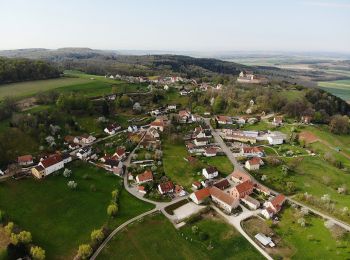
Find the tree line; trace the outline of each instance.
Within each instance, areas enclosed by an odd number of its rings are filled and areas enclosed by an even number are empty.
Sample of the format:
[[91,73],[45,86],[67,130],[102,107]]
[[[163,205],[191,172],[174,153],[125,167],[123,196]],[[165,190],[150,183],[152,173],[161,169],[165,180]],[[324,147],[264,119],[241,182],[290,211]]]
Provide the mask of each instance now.
[[37,80],[42,79],[55,78],[59,77],[61,73],[59,69],[55,66],[54,66],[47,62],[38,60],[32,60],[20,58],[8,58],[0,57],[0,84],[10,83],[31,80]]

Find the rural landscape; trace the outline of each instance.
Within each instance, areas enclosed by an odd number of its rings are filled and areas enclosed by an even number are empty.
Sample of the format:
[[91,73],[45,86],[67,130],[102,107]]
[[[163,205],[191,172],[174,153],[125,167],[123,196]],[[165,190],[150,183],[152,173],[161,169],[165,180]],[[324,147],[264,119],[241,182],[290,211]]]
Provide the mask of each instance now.
[[[134,45],[131,31],[118,31],[125,39],[106,34],[106,39],[115,40],[111,45],[98,45],[97,35],[87,34],[91,47],[52,47],[51,40],[63,46],[78,46],[79,38],[86,40],[84,30],[74,37],[69,34],[77,29],[61,26],[67,23],[63,18],[49,17],[52,7],[39,0],[32,5],[26,4],[28,11],[48,20],[55,32],[60,33],[64,44],[56,38],[39,39],[4,31],[8,39],[0,44],[0,260],[28,259],[32,260],[154,259],[350,259],[350,49],[336,49],[350,44],[345,35],[333,44],[334,49],[294,49],[277,37],[286,47],[282,50],[265,49],[265,38],[252,48],[239,50],[238,40],[232,40],[228,48],[221,47],[203,36],[203,45],[192,46],[185,39],[167,41],[168,45],[157,51],[158,43],[144,49],[149,40],[140,32],[149,25],[164,26],[151,18],[139,29],[135,29],[136,13],[143,17],[147,15],[127,3],[120,4],[120,17],[134,17],[129,26],[139,33],[140,49],[131,50],[120,45],[124,40]],[[288,3],[290,8],[312,9],[315,14],[342,15],[350,6],[340,0],[335,4],[326,2]],[[84,10],[93,13],[109,28],[114,27],[105,21],[112,10],[99,9],[96,4],[88,3]],[[157,5],[151,0],[149,5],[159,11],[179,7],[169,3]],[[203,1],[202,12],[215,11],[218,7],[210,1]],[[255,13],[273,4],[254,1],[255,5],[251,12]],[[12,17],[0,15],[0,19],[16,32],[16,26],[8,24]],[[77,22],[83,29],[87,22],[96,28],[79,13]],[[199,27],[222,36],[207,22]],[[34,26],[32,32],[52,34],[43,24],[41,30]],[[223,0],[222,13],[232,9],[232,3]],[[164,24],[173,26],[174,14],[167,14]],[[205,16],[197,13],[192,17],[183,17],[187,21],[194,21]],[[166,32],[157,29],[159,42],[163,42]],[[38,20],[34,16],[26,16],[29,24]],[[57,10],[70,7],[64,0]],[[307,22],[309,17],[300,11],[300,18]],[[189,2],[188,10],[201,8]],[[241,3],[240,7],[245,10],[252,5]],[[195,32],[190,25],[185,31]],[[244,35],[249,43],[252,36]],[[239,18],[230,18],[231,24]],[[318,35],[324,36],[323,28]]]

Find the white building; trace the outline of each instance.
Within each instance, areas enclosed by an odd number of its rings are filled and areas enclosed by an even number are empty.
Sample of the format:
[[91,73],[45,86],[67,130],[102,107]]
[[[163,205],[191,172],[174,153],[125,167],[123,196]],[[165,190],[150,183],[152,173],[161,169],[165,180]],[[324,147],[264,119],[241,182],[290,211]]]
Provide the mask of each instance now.
[[51,156],[47,158],[42,160],[38,165],[43,167],[45,176],[50,175],[50,174],[63,168],[64,168],[64,163],[60,155],[56,154],[55,155],[51,155]]
[[218,171],[215,167],[209,166],[209,167],[202,169],[202,174],[206,179],[210,179],[215,178],[218,176]]

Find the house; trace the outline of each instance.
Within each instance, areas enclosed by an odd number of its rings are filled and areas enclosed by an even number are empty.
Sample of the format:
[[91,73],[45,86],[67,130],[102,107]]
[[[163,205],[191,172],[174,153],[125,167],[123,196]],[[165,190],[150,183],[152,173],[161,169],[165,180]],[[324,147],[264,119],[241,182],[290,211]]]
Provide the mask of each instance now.
[[286,200],[286,197],[282,194],[280,194],[278,195],[269,201],[264,203],[265,210],[264,208],[261,212],[261,213],[265,218],[269,219],[279,212],[281,209],[283,204]]
[[138,191],[139,192],[143,194],[146,194],[147,193],[145,187],[140,185],[137,187]]
[[230,141],[234,140],[235,141],[243,142],[244,143],[248,143],[248,142],[252,144],[256,143],[256,138],[254,137],[247,136],[243,134],[233,133],[226,133],[223,137],[223,139]]
[[202,186],[200,182],[198,181],[196,181],[192,183],[192,187],[197,190],[199,190],[201,187]]
[[179,122],[182,123],[186,123],[190,120],[191,116],[191,113],[189,111],[185,110],[180,110],[178,113]]
[[278,145],[283,144],[283,143],[286,138],[286,134],[280,133],[282,132],[275,131],[273,132],[269,132],[267,135],[267,141],[268,141],[270,145]]
[[110,135],[112,135],[116,133],[117,131],[121,129],[121,126],[120,126],[116,124],[111,124],[107,126],[104,130],[104,132]]
[[264,194],[269,196],[271,193],[270,189],[265,186],[264,186],[260,184],[255,184],[255,190],[256,190],[260,192],[264,193]]
[[184,190],[182,186],[178,185],[175,185],[175,194],[179,197],[185,196],[186,195],[186,191]]
[[[39,162],[38,166],[42,166],[44,169],[44,176],[46,176],[50,174],[63,168],[64,168],[64,163],[62,159],[61,155],[57,154],[53,154],[55,155],[50,155],[50,156],[44,159]],[[36,176],[37,172],[39,177],[40,174],[37,168],[36,170],[38,171],[36,172],[34,174],[32,169],[32,173]],[[35,170],[35,167],[34,168]]]
[[230,184],[228,180],[227,179],[223,179],[219,181],[215,183],[214,182],[214,186],[220,189],[220,190],[224,190],[228,188],[229,186],[230,188]]
[[196,114],[192,114],[191,117],[191,121],[194,122],[198,122],[202,121],[202,120],[201,116],[200,116]]
[[252,181],[252,179],[249,174],[246,173],[238,170],[234,170],[234,171],[231,175],[231,180],[235,182],[239,182],[240,183],[248,181]]
[[245,166],[245,168],[251,171],[259,170],[260,166],[263,165],[264,165],[264,163],[261,158],[257,157],[253,157],[252,159],[246,161]]
[[301,122],[305,124],[310,124],[312,119],[312,117],[310,116],[302,116],[301,118]]
[[153,175],[151,171],[145,171],[145,172],[136,176],[136,181],[139,185],[140,184],[153,181]]
[[124,160],[126,157],[126,151],[124,147],[118,147],[116,151],[113,155],[115,158],[116,156],[116,159],[120,160]]
[[74,141],[75,137],[73,136],[67,135],[69,136],[65,136],[64,139],[65,144],[70,144],[74,143]]
[[250,181],[246,181],[237,185],[230,190],[230,192],[231,196],[232,196],[239,199],[243,198],[248,195],[250,195],[253,191],[253,187],[254,189],[253,183]]
[[218,123],[219,124],[226,125],[231,124],[233,123],[231,118],[227,116],[218,115],[220,116],[216,116],[215,118]]
[[84,144],[89,144],[93,143],[96,139],[94,136],[87,134],[83,134],[81,137],[81,142]]
[[209,167],[202,169],[202,174],[206,179],[210,179],[214,178],[218,176],[218,171],[216,167],[210,166]]
[[179,91],[179,94],[182,96],[186,96],[191,93],[189,92],[191,91],[185,90],[187,89],[183,89]]
[[273,118],[272,124],[275,126],[281,126],[283,123],[283,117],[281,116],[277,116]]
[[160,138],[160,136],[157,129],[155,128],[150,128],[149,133],[151,137],[156,139]]
[[246,197],[241,198],[242,202],[244,202],[250,209],[255,210],[259,208],[260,206],[260,202],[257,200],[253,198],[248,195],[244,196]]
[[118,168],[120,162],[118,160],[114,159],[107,159],[104,161],[104,165],[107,166],[105,167],[110,169],[117,168]]
[[208,138],[204,138],[206,137],[202,138],[197,138],[194,140],[194,144],[197,146],[204,146],[208,144],[209,142]]
[[218,205],[221,208],[227,212],[231,213],[230,212],[239,205],[239,199],[235,198],[231,196],[227,193],[214,186],[210,188],[210,194],[212,201]]
[[32,155],[22,155],[24,156],[19,156],[17,162],[18,160],[18,164],[22,166],[25,166],[33,164],[33,159]]
[[155,120],[150,124],[150,128],[153,128],[159,131],[163,132],[164,130],[165,124],[163,120],[161,119],[157,119]]
[[188,157],[184,159],[191,164],[193,164],[197,162],[199,160],[197,158],[192,156],[188,156]]
[[174,191],[174,187],[175,189],[173,182],[169,181],[162,183],[158,185],[158,189],[160,193],[160,194],[164,195],[162,194],[173,193]]
[[217,155],[217,149],[212,147],[207,147],[209,148],[206,148],[204,153],[203,154],[204,156],[209,157],[213,157]]
[[190,197],[194,203],[199,204],[197,205],[204,203],[206,201],[207,201],[210,196],[210,188],[208,187],[199,190],[191,194]]
[[168,111],[175,111],[177,109],[177,105],[168,105],[167,108]]
[[81,150],[80,148],[76,154],[77,157],[82,160],[85,159],[86,159],[92,154],[92,150],[91,147],[82,147]]
[[263,148],[254,146],[255,147],[243,146],[241,149],[241,155],[247,157],[262,157],[264,156],[264,152]]
[[249,71],[241,71],[237,79],[237,82],[242,83],[246,83],[255,84],[262,83],[267,81],[266,78],[259,77],[253,74],[253,72]]
[[246,122],[246,118],[242,117],[240,117],[236,119],[236,123],[240,125],[244,125]]

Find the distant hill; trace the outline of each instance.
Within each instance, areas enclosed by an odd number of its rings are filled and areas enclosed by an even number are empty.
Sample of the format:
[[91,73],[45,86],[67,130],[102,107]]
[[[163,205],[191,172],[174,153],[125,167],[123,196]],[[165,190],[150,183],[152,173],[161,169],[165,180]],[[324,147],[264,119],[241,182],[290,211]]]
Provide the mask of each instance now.
[[60,76],[61,72],[57,67],[52,65],[45,61],[39,60],[31,60],[23,58],[8,58],[0,57],[0,84],[33,80],[45,79],[52,78],[56,78]]
[[209,77],[216,76],[220,74],[227,75],[237,75],[243,69],[248,67],[240,64],[215,59],[205,58],[195,58],[187,56],[175,55],[143,55],[139,56],[133,55],[122,55],[115,51],[94,50],[87,48],[62,48],[57,50],[41,49],[28,49],[0,51],[0,56],[35,59],[39,59],[56,63],[64,69],[77,69],[89,73],[104,75],[106,73],[144,76],[159,75],[170,75],[175,74],[187,77]]

